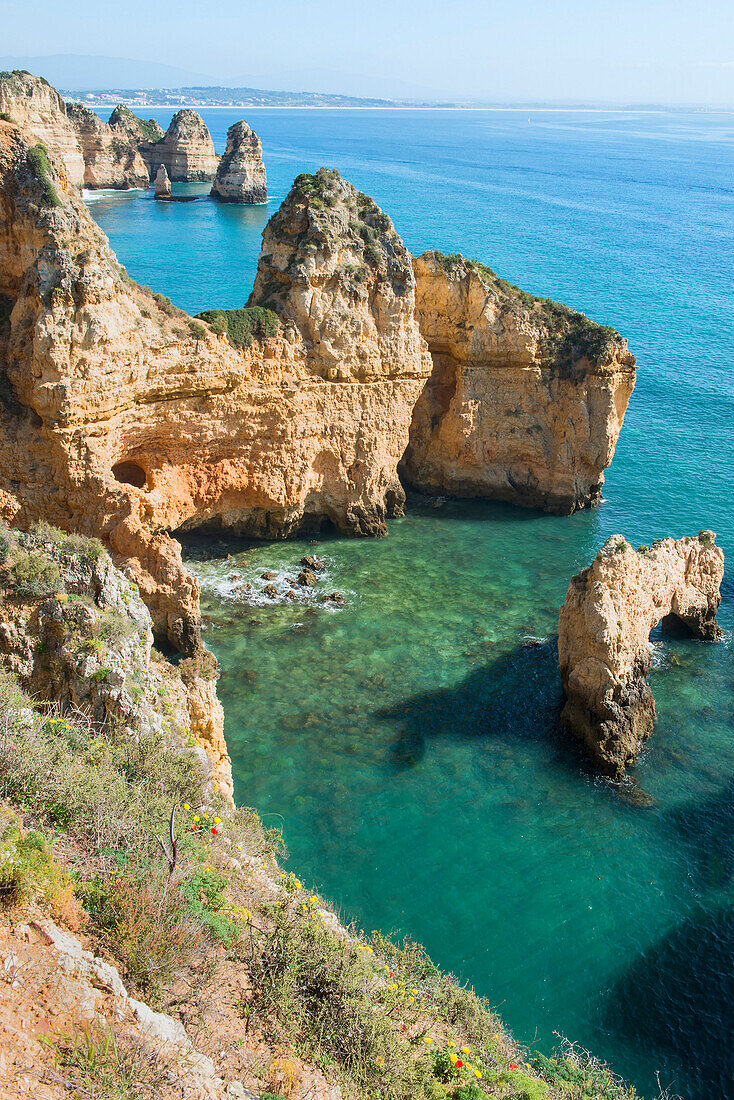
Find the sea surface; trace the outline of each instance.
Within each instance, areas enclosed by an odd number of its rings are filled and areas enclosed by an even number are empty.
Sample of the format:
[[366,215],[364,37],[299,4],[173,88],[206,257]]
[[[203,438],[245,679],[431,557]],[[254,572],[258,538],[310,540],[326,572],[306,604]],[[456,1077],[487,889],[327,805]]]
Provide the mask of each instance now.
[[[547,1052],[563,1034],[606,1059],[647,1097],[657,1096],[657,1081],[685,1100],[730,1100],[734,1095],[734,658],[734,115],[696,113],[248,110],[245,116],[262,137],[271,198],[266,207],[241,208],[211,203],[204,187],[180,187],[203,197],[191,204],[155,204],[151,192],[93,195],[89,206],[131,274],[190,311],[244,305],[253,281],[262,229],[298,173],[330,165],[377,200],[414,254],[431,247],[477,257],[526,290],[559,299],[622,331],[639,360],[639,375],[599,509],[563,519],[491,503],[415,502],[382,541],[350,541],[325,532],[316,544],[193,543],[186,552],[202,583],[207,642],[222,663],[221,691],[238,801],[256,806],[269,825],[282,825],[293,868],[363,926],[409,935],[492,1002],[518,1038]],[[720,617],[726,636],[719,645],[652,635],[657,725],[627,788],[596,779],[560,729],[555,634],[568,580],[613,532],[638,545],[666,535],[693,534],[711,527],[729,558]],[[272,569],[281,588],[303,554],[316,552],[329,562],[315,597],[294,604],[238,597],[235,587]],[[203,110],[218,150],[241,111]],[[318,597],[336,589],[345,595],[344,609],[329,609]],[[154,114],[166,127],[170,110]]]

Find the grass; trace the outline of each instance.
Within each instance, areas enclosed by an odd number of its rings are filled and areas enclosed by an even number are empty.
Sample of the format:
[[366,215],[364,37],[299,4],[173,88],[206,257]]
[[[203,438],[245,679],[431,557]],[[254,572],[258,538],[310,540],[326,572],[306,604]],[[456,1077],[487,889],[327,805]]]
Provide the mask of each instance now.
[[140,1040],[132,1031],[121,1026],[115,1031],[108,1027],[95,1026],[72,1038],[63,1038],[52,1045],[58,1072],[52,1076],[75,1098],[85,1097],[89,1100],[151,1100],[173,1092],[171,1085],[178,1083],[180,1089],[183,1082],[176,1082],[176,1074],[151,1045]]
[[31,174],[40,186],[41,196],[43,204],[48,207],[59,207],[63,204],[52,181],[52,170],[46,147],[39,142],[28,150],[26,157],[26,162]]
[[233,310],[208,310],[196,315],[199,320],[207,322],[213,331],[219,335],[225,335],[232,346],[239,349],[250,347],[254,338],[262,340],[276,335],[280,326],[278,316],[272,310],[258,306],[254,306]]
[[[369,1100],[479,1100],[487,1095],[512,1100],[631,1100],[635,1095],[603,1066],[569,1046],[547,1057],[523,1051],[506,1033],[489,1003],[437,968],[419,945],[340,927],[321,899],[289,872],[276,877],[280,835],[266,832],[254,811],[234,808],[215,791],[185,730],[175,726],[174,698],[191,675],[217,675],[213,663],[203,658],[181,671],[154,658],[158,675],[143,685],[164,720],[160,727],[94,719],[79,706],[65,709],[31,700],[8,672],[0,673],[0,796],[14,805],[0,832],[0,894],[74,906],[75,895],[87,907],[89,937],[121,963],[128,987],[163,1009],[183,997],[194,1001],[215,983],[218,960],[225,954],[242,978],[241,1016],[276,1050],[296,1052],[340,1082],[345,1096]],[[62,1048],[60,1067],[81,1094],[105,1097],[143,1095],[147,1085],[115,1038],[91,1035]],[[43,526],[26,535],[0,528],[0,552],[6,571],[19,550],[43,555],[60,567],[61,579],[94,567],[99,544]],[[131,637],[117,611],[96,617],[92,631],[76,640],[110,655]],[[56,866],[47,835],[63,833],[64,850],[74,854],[70,872]],[[267,1081],[274,1094],[289,1091],[285,1053]],[[85,595],[65,594],[84,607]]]

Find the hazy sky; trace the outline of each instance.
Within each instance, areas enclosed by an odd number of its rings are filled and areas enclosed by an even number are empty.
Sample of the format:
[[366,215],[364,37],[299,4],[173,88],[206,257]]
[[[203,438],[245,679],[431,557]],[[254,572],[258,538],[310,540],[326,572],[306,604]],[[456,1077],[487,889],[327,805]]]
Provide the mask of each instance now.
[[119,4],[68,3],[64,0],[36,0],[30,5],[1,0],[3,53],[18,55],[55,54],[99,54],[161,62],[211,77],[263,87],[339,92],[358,95],[474,97],[492,101],[541,101],[709,103],[734,106],[734,0],[412,0],[262,0],[256,4],[247,0],[126,0]]

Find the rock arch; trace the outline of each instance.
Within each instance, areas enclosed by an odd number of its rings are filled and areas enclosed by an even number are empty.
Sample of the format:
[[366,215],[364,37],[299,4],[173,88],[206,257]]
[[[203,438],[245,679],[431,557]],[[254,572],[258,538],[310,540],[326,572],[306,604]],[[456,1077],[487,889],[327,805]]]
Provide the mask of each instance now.
[[591,566],[572,578],[559,618],[559,667],[566,700],[561,721],[582,741],[599,770],[618,778],[636,759],[641,743],[651,734],[656,715],[654,699],[646,678],[651,664],[650,631],[665,618],[681,621],[696,636],[713,641],[722,635],[716,621],[725,558],[711,531],[701,531],[697,537],[667,538],[635,551],[622,536],[611,536],[597,554]]

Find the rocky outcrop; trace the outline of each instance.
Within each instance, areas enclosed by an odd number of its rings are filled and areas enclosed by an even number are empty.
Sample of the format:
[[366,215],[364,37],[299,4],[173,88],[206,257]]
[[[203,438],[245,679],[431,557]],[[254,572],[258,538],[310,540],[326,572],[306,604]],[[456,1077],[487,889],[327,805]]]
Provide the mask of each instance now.
[[187,108],[179,111],[174,115],[164,137],[154,144],[140,146],[141,152],[147,164],[151,178],[155,177],[160,165],[164,165],[171,182],[191,182],[212,181],[216,175],[219,161],[208,128],[198,113]]
[[158,169],[154,183],[154,197],[157,199],[171,198],[171,184],[165,167],[162,163]]
[[698,637],[714,641],[721,634],[716,622],[725,559],[711,531],[701,531],[697,538],[667,538],[635,551],[622,536],[612,536],[602,547],[591,566],[572,578],[559,619],[559,667],[566,700],[561,720],[584,745],[595,764],[605,773],[618,777],[635,761],[642,742],[650,735],[655,719],[654,700],[646,678],[651,662],[649,633],[662,619],[663,627],[681,623]]
[[[430,358],[413,318],[414,281],[408,255],[388,219],[371,201],[332,174],[301,178],[268,228],[255,289],[280,311],[280,322],[262,310],[238,311],[232,337],[198,323],[126,278],[102,233],[55,167],[40,175],[17,128],[0,121],[0,295],[2,299],[0,417],[0,514],[23,527],[41,518],[61,528],[100,536],[140,589],[158,632],[189,654],[199,648],[199,584],[183,568],[179,543],[170,534],[181,528],[214,524],[259,537],[278,538],[331,521],[340,531],[361,535],[386,533],[386,517],[399,513],[404,496],[395,471],[407,444],[412,409],[430,371]],[[240,316],[272,319],[271,334],[236,340]]]
[[415,409],[402,474],[409,484],[423,491],[461,497],[485,497],[566,514],[600,499],[605,470],[611,460],[635,379],[635,360],[621,336],[554,302],[533,297],[507,284],[482,264],[429,251],[413,261],[416,278],[416,317],[433,359],[433,373]]
[[85,169],[83,153],[76,130],[68,116],[63,99],[47,81],[23,71],[0,74],[0,115],[5,115],[20,127],[30,145],[40,141],[63,169],[70,185],[76,188],[83,187]]
[[146,120],[139,118],[130,108],[123,104],[119,104],[113,111],[108,121],[108,125],[120,135],[125,137],[139,147],[151,145],[161,140],[164,136],[164,130],[156,120],[151,118]]
[[84,187],[91,189],[108,188],[116,189],[147,188],[149,184],[148,170],[135,143],[102,121],[94,112],[80,104],[67,104],[67,116],[75,128],[84,159]]
[[262,146],[259,138],[244,120],[236,123],[228,129],[226,151],[219,164],[211,192],[212,197],[220,201],[245,204],[259,204],[267,202],[267,188],[266,173],[262,158]]
[[215,689],[218,672],[215,658],[207,652],[176,667],[152,657],[153,636],[151,618],[136,588],[115,566],[99,542],[42,526],[27,534],[0,529],[0,589],[0,665],[15,676],[22,687],[35,698],[57,704],[63,711],[72,708],[103,728],[113,725],[128,732],[133,739],[146,736],[183,749],[190,734],[197,744],[202,761],[225,797],[232,798],[232,774],[223,734],[223,714]]

